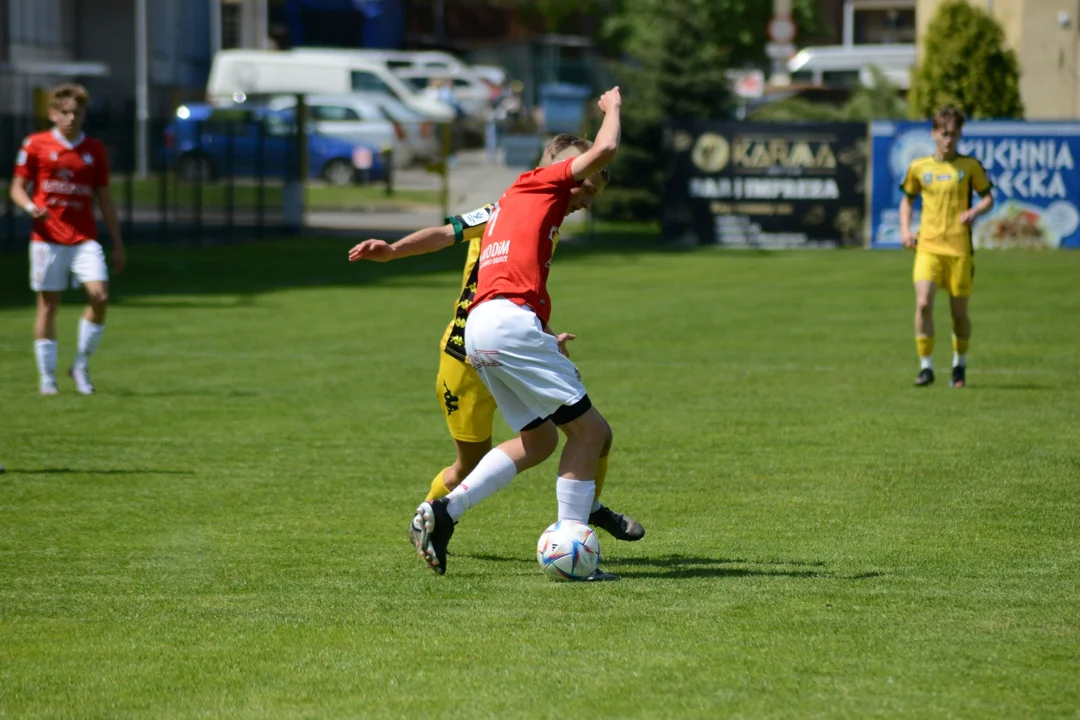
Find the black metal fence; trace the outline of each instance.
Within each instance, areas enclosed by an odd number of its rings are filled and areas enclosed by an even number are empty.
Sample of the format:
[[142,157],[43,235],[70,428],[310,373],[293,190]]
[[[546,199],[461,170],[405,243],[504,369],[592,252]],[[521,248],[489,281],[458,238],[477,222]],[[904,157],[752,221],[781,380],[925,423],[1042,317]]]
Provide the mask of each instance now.
[[[111,191],[127,243],[156,243],[213,244],[282,234],[299,228],[286,222],[287,186],[300,177],[298,133],[295,125],[276,126],[266,122],[250,123],[238,118],[227,121],[175,122],[175,118],[153,118],[149,123],[148,153],[141,169],[137,156],[137,125],[131,116],[89,117],[85,131],[105,144],[110,161]],[[0,115],[0,185],[4,191],[0,204],[0,252],[24,248],[30,230],[30,219],[10,201],[8,188],[19,148],[27,134],[49,127],[30,117]]]

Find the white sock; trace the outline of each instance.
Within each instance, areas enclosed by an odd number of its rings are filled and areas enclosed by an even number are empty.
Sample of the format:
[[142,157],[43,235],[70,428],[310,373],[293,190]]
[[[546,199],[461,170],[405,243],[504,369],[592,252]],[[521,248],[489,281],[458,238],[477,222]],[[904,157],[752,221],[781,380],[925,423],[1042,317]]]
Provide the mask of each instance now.
[[91,322],[84,317],[80,321],[78,336],[77,352],[74,364],[75,369],[83,370],[87,368],[90,356],[94,353],[100,342],[105,326]]
[[506,486],[517,475],[517,469],[512,459],[504,452],[495,447],[483,457],[476,467],[448,496],[447,510],[454,521],[458,521],[464,512]]
[[587,524],[595,493],[595,482],[591,480],[573,480],[558,476],[556,487],[556,491],[558,503],[558,520],[572,520]]
[[42,380],[47,380],[55,382],[58,351],[58,344],[57,340],[39,339],[34,342],[35,355],[37,362],[38,370]]
[[933,369],[932,355],[928,357],[920,357],[920,369]]
[[599,510],[603,506],[598,499],[594,497],[590,510],[590,514]]
[[954,351],[953,363],[953,367],[966,367],[966,355],[959,354]]

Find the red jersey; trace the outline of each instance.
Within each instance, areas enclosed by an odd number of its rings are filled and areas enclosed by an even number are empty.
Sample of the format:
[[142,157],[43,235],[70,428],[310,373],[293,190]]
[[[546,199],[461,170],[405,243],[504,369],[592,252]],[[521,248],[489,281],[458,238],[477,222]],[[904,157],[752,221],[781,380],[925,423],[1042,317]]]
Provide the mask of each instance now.
[[571,170],[572,158],[561,162],[522,174],[502,196],[492,212],[481,246],[476,294],[471,307],[498,296],[503,296],[520,305],[528,304],[546,326],[551,313],[551,302],[546,286],[552,256],[558,241],[558,232],[570,202],[572,189],[581,183],[573,178]]
[[26,138],[16,160],[15,174],[33,184],[32,203],[48,211],[48,215],[33,223],[31,240],[71,245],[98,238],[97,223],[94,211],[94,193],[96,189],[109,186],[109,173],[106,152],[102,143],[84,135],[72,143],[55,130],[33,133]]

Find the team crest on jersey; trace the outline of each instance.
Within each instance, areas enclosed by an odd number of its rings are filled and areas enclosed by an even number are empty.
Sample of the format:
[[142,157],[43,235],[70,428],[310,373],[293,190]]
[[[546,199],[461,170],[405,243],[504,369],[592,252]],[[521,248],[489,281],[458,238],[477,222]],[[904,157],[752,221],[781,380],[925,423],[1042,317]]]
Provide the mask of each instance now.
[[93,165],[93,156],[89,153],[84,153],[82,156],[84,163],[88,165]]
[[958,181],[963,181],[965,177],[965,172],[961,170],[961,171],[958,172]]
[[929,172],[923,174],[922,181],[924,185],[930,185],[933,181],[933,173]]
[[51,152],[49,156],[50,160],[54,161],[58,160],[58,153],[55,152]]

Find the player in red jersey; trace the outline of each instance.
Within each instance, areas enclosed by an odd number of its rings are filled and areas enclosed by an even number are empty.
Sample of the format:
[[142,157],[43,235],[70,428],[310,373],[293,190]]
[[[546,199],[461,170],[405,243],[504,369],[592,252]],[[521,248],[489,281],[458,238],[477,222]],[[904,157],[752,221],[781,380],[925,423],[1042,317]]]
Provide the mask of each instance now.
[[[547,458],[549,419],[566,435],[557,478],[558,519],[587,523],[594,500],[597,462],[612,436],[610,426],[591,403],[576,366],[560,352],[557,338],[547,325],[552,311],[547,280],[560,226],[578,186],[613,161],[619,144],[621,96],[617,86],[603,95],[598,104],[605,117],[594,143],[575,144],[553,159],[552,164],[522,174],[495,205],[480,250],[477,290],[466,324],[465,341],[469,360],[495,399],[503,418],[521,436],[490,451],[460,485],[444,498],[422,503],[415,512],[414,525],[421,530],[416,542],[418,552],[436,573],[445,574],[447,546],[456,524],[466,510],[507,485],[516,474]],[[618,577],[598,570],[590,579],[611,580]],[[517,447],[524,447],[524,456],[512,454]]]
[[9,195],[33,220],[29,253],[31,289],[38,294],[35,328],[35,351],[40,377],[40,393],[47,395],[56,394],[57,345],[55,322],[62,292],[68,285],[85,287],[89,303],[79,325],[77,353],[69,372],[81,394],[94,393],[87,366],[103,335],[108,295],[108,271],[97,231],[93,200],[97,200],[113,243],[112,258],[115,272],[120,273],[125,265],[125,251],[115,206],[109,191],[109,168],[104,144],[83,134],[82,129],[89,95],[80,85],[64,84],[51,93],[49,116],[54,128],[27,136],[18,155]]

